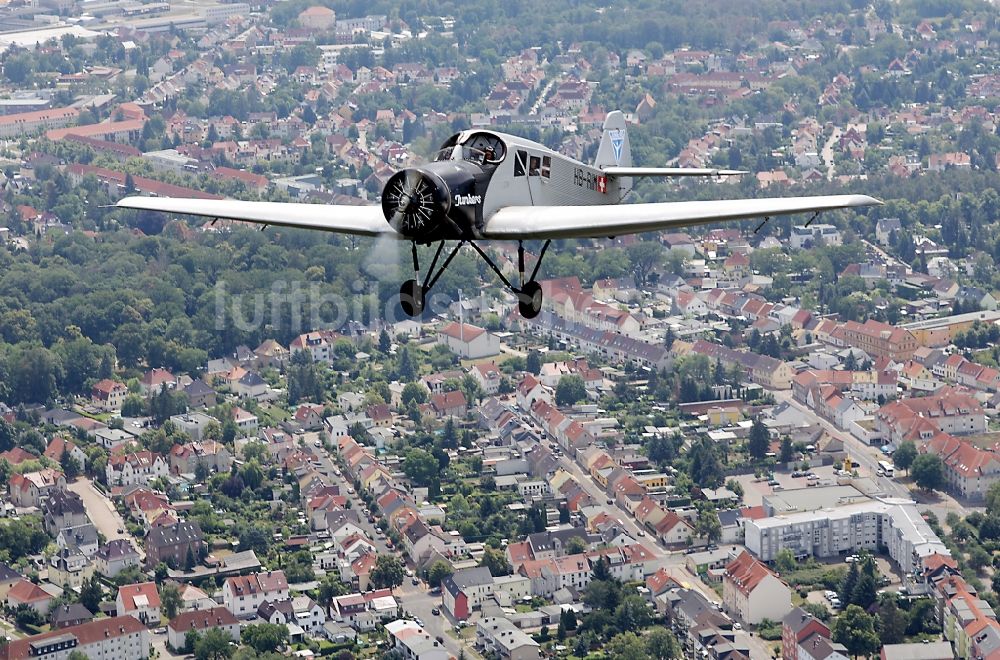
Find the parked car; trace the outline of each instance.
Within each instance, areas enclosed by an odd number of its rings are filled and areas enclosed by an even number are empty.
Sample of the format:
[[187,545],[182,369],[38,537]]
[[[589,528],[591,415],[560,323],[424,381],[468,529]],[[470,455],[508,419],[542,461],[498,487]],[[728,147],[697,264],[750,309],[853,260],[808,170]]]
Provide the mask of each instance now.
[[439,608],[436,607],[431,610],[432,614],[436,616],[440,616],[441,612]]

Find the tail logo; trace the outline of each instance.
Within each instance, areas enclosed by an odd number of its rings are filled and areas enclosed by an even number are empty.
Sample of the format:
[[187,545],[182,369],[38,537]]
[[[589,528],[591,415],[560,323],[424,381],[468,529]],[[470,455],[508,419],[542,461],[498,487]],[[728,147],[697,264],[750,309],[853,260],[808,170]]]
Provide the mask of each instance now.
[[608,133],[614,153],[616,164],[620,164],[625,137],[625,129],[609,129]]

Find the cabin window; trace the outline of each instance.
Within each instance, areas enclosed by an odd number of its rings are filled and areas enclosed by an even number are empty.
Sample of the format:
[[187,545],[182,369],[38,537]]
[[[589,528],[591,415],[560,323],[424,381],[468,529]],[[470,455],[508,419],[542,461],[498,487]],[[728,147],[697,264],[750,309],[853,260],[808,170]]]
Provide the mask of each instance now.
[[517,150],[514,162],[514,176],[517,177],[525,176],[525,173],[527,161],[527,152],[523,150]]
[[551,168],[551,156],[544,156],[542,159],[541,176],[545,178],[550,178]]
[[529,172],[529,176],[539,176],[541,163],[541,160],[539,156],[530,156]]

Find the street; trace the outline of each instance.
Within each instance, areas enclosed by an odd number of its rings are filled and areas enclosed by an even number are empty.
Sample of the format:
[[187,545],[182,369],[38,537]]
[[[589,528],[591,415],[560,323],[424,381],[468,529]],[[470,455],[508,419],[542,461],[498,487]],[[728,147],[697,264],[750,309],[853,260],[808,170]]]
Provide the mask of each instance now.
[[86,477],[78,477],[72,482],[68,483],[68,489],[81,497],[87,512],[94,525],[107,541],[124,538],[130,541],[143,559],[146,557],[142,545],[127,532],[124,521],[112,504]]
[[786,402],[801,412],[811,422],[817,423],[832,436],[842,441],[851,460],[861,465],[861,472],[866,472],[879,486],[886,496],[913,499],[922,504],[922,508],[930,510],[943,522],[949,512],[954,512],[963,517],[977,508],[967,507],[945,493],[935,493],[936,502],[927,502],[926,498],[916,497],[906,486],[891,478],[879,477],[877,473],[879,460],[886,460],[885,455],[877,448],[866,444],[849,433],[840,430],[830,422],[816,414],[806,406],[793,398],[791,391],[772,391],[777,402]]
[[[420,619],[425,630],[433,637],[441,637],[449,651],[457,657],[463,648],[467,657],[478,657],[471,646],[462,644],[445,631],[452,625],[443,613],[436,616],[432,614],[432,609],[441,605],[441,598],[430,594],[426,584],[422,581],[417,585],[413,585],[411,577],[406,577],[403,584],[394,590],[394,594],[403,611],[411,618]],[[356,494],[352,494],[346,489],[354,487],[342,474],[338,475],[339,468],[324,445],[316,448],[315,441],[321,437],[321,433],[309,433],[305,435],[305,442],[312,447],[320,462],[320,470],[327,475],[330,484],[337,486],[350,503],[352,509],[358,510],[360,518],[359,525],[376,547],[376,552],[380,555],[397,554],[398,550],[389,550],[385,543],[385,536],[380,536],[376,525],[369,523],[362,511],[364,503]]]

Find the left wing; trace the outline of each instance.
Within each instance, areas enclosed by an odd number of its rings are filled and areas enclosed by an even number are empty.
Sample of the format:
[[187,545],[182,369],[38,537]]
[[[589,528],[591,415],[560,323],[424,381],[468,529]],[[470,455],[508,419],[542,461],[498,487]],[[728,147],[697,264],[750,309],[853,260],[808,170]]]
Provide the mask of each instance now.
[[509,240],[583,238],[597,238],[664,230],[730,220],[881,205],[880,201],[865,195],[826,196],[723,200],[589,206],[513,206],[500,209],[485,223],[483,234],[485,238]]
[[387,222],[380,206],[327,205],[319,204],[247,201],[227,199],[213,200],[186,198],[168,198],[134,196],[120,199],[115,206],[122,208],[173,213],[243,221],[258,224],[292,227],[366,236],[388,236],[397,238],[401,237]]

